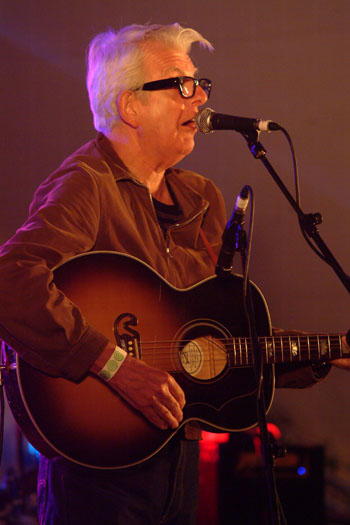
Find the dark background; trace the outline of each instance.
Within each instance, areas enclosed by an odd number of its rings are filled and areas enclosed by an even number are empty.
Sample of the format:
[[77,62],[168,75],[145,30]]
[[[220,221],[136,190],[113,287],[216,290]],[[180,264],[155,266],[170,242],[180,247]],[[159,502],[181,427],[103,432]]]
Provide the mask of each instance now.
[[[0,5],[0,71],[1,117],[0,242],[7,240],[24,219],[35,187],[69,154],[95,135],[85,87],[85,50],[90,39],[98,32],[132,23],[170,23],[176,21],[185,26],[194,27],[214,44],[215,53],[194,49],[193,57],[201,75],[213,79],[213,92],[209,106],[219,112],[275,120],[284,126],[293,138],[300,170],[303,211],[321,212],[325,220],[319,231],[347,273],[350,268],[349,232],[350,228],[348,210],[350,182],[348,166],[349,108],[350,3],[346,0],[247,0],[192,0],[182,3],[164,0],[129,1],[95,0],[1,0]],[[230,214],[237,194],[245,183],[253,186],[256,202],[256,213],[250,276],[263,289],[274,325],[311,331],[346,331],[349,327],[349,296],[331,269],[316,257],[301,237],[294,213],[261,164],[253,159],[240,134],[222,131],[206,136],[197,133],[196,150],[181,164],[213,179],[222,191]],[[278,391],[269,418],[281,427],[285,441],[299,445],[323,445],[326,451],[327,465],[327,482],[331,487],[330,504],[342,505],[340,487],[349,498],[350,460],[349,434],[350,376],[343,371],[333,370],[325,382],[307,391]],[[282,133],[265,134],[261,136],[270,161],[293,193],[291,155]],[[7,421],[4,465],[13,461],[14,427],[9,415]],[[241,271],[236,258],[236,270]]]

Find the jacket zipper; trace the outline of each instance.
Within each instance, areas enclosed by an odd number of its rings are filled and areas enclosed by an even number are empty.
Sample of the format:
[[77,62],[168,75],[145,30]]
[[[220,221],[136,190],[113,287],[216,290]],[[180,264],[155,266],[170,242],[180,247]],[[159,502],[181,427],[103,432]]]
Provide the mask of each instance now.
[[202,214],[204,215],[208,208],[209,204],[207,203],[205,207],[196,213],[196,214],[182,222],[173,225],[169,227],[166,233],[166,237],[164,238],[163,232],[159,224],[152,196],[149,191],[147,186],[131,176],[131,180],[138,185],[143,187],[147,190],[154,215],[157,224],[161,234],[161,236],[164,240],[165,246],[165,250],[167,254],[170,259],[172,258],[170,251],[170,233],[177,228],[185,226],[193,221]]
[[170,258],[172,257],[170,253],[170,236],[171,232],[178,228],[185,226],[189,224],[199,217],[200,215],[204,215],[207,210],[209,205],[207,204],[206,206],[191,217],[183,221],[184,222],[177,223],[171,226],[167,229],[166,236],[166,240],[167,252]]

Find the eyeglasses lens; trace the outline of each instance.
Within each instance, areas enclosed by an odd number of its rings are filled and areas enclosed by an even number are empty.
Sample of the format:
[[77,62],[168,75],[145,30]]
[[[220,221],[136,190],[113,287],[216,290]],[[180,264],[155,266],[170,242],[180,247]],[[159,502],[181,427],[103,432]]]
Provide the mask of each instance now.
[[194,80],[191,78],[184,78],[182,82],[182,90],[183,94],[187,99],[187,97],[191,97],[194,95],[195,89],[196,88]]
[[199,84],[201,88],[202,88],[208,98],[209,98],[210,93],[211,89],[211,85],[210,82],[207,81],[207,79],[201,79]]
[[[196,89],[196,88],[198,81],[195,80],[191,78],[184,78],[182,81],[182,93],[184,97],[189,98],[194,96]],[[207,79],[200,79],[199,81],[199,85],[203,90],[209,99],[210,92],[211,90],[211,86]]]

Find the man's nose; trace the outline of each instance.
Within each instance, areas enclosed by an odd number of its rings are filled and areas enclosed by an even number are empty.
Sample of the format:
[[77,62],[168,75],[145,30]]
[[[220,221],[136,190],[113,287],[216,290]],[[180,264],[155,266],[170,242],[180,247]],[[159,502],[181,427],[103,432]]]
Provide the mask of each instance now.
[[201,86],[196,86],[196,90],[194,95],[191,100],[193,104],[199,106],[206,103],[208,99],[208,98],[205,92],[202,88]]

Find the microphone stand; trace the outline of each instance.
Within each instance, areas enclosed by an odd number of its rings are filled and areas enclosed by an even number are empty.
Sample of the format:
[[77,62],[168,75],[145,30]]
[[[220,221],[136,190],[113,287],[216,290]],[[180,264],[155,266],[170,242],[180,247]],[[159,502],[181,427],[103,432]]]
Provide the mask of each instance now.
[[282,181],[266,157],[266,150],[259,141],[259,131],[254,131],[247,133],[241,133],[247,142],[248,147],[255,159],[261,160],[265,167],[297,214],[302,228],[318,247],[323,255],[327,263],[331,266],[346,289],[350,294],[350,276],[346,274],[325,243],[318,232],[317,225],[321,224],[322,218],[320,213],[311,214],[313,213],[305,214],[301,209]]
[[[350,278],[341,267],[320,236],[317,227],[322,221],[322,217],[320,213],[310,214],[305,214],[301,209],[280,178],[266,157],[266,150],[259,141],[259,130],[246,133],[242,133],[254,158],[260,159],[296,213],[302,228],[318,247],[323,255],[325,260],[333,269],[346,289],[350,293]],[[259,426],[261,434],[262,451],[268,490],[270,518],[273,525],[281,523],[281,516],[284,520],[283,512],[280,506],[276,489],[276,479],[274,469],[274,458],[283,455],[283,451],[274,447],[270,442],[269,434],[267,428],[264,392],[262,386],[257,398],[257,413]],[[261,351],[259,346],[254,317],[254,310],[248,277],[247,284],[246,303],[245,307],[248,320],[251,342],[254,355],[256,376],[259,386],[263,382],[263,367]],[[240,235],[242,262],[244,269],[246,265],[245,254],[245,234]]]
[[261,448],[265,476],[267,487],[267,493],[269,517],[269,523],[272,525],[280,525],[284,521],[284,516],[279,501],[276,483],[275,466],[275,458],[284,456],[285,450],[271,442],[267,426],[265,395],[263,385],[264,375],[262,354],[258,338],[251,285],[249,278],[247,264],[247,238],[246,233],[240,225],[236,235],[236,248],[241,254],[243,274],[246,281],[246,288],[243,295],[245,311],[248,323],[249,332],[254,359],[254,369],[256,381],[258,386],[256,404],[258,426],[260,430]]

